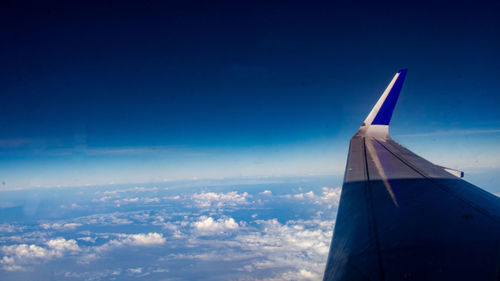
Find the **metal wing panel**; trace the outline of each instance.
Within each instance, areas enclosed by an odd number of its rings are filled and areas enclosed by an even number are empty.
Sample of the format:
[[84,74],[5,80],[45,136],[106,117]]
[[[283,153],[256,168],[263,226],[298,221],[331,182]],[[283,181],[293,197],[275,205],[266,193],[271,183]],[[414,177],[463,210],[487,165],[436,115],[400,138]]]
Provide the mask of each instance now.
[[[325,273],[323,280],[500,280],[500,199],[493,195],[457,177],[444,168],[433,164],[393,141],[388,134],[388,126],[406,71],[402,70],[395,75],[388,87],[370,113],[358,132],[351,140],[340,203]],[[373,116],[390,116],[382,123],[372,123]],[[389,96],[390,104],[385,104]]]
[[435,165],[407,149],[391,139],[389,139],[385,142],[379,142],[396,157],[398,157],[402,163],[409,166],[420,174],[436,183],[437,187],[442,189],[452,196],[459,198],[468,204],[476,208],[480,211],[494,220],[500,223],[500,207],[499,198],[496,196],[463,180],[457,181],[457,178],[446,171],[440,166]]
[[406,164],[410,166],[419,173],[429,178],[444,178],[455,179],[456,177],[445,170],[441,167],[436,165],[412,152],[392,139],[389,138],[383,141],[377,141],[385,148],[392,153],[402,161]]
[[[373,139],[355,137],[351,143],[339,210],[324,280],[446,280],[450,279],[467,280],[495,280],[498,275],[498,257],[500,242],[500,224],[492,217],[487,215],[469,202],[472,197],[480,205],[490,198],[476,187],[458,178],[428,178],[418,173],[380,143]],[[363,168],[366,170],[363,181],[349,181],[349,179],[359,179]],[[371,142],[374,150],[372,154],[368,151]],[[386,179],[381,175],[380,167],[384,170]],[[453,191],[460,190],[459,194]]]
[[[371,273],[378,271],[378,265],[376,261],[376,255],[375,238],[373,224],[372,208],[366,183],[367,181],[367,173],[365,155],[364,138],[355,138],[351,139],[345,175],[333,238],[325,272],[325,280],[350,280],[344,278],[352,278],[351,280],[370,280]],[[335,276],[336,279],[328,279],[328,276]]]

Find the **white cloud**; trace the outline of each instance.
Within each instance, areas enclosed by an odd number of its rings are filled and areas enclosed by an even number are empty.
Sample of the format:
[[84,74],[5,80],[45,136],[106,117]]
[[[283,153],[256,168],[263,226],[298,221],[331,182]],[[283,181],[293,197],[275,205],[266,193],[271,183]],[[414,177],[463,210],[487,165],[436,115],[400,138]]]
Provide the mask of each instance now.
[[61,253],[67,251],[79,251],[80,249],[76,241],[72,239],[68,240],[67,240],[63,238],[57,238],[55,239],[49,240],[46,244],[49,248],[54,250],[58,253]]
[[160,233],[153,232],[149,233],[129,234],[114,234],[119,238],[110,240],[106,243],[100,246],[90,247],[85,255],[80,258],[79,263],[88,263],[98,258],[103,254],[114,249],[127,246],[140,246],[144,247],[151,246],[158,246],[162,245],[166,243],[166,238]]
[[[242,191],[184,193],[174,196],[160,193],[152,195],[146,194],[119,194],[115,196],[109,193],[107,202],[111,203],[124,197],[130,202],[147,203],[182,199],[183,205],[173,204],[173,208],[139,208],[129,212],[97,213],[93,215],[46,223],[41,227],[52,230],[78,229],[76,240],[81,244],[79,248],[75,240],[49,237],[57,231],[40,231],[47,236],[38,236],[25,240],[25,233],[11,235],[21,237],[19,242],[10,242],[6,244],[15,244],[9,253],[9,248],[0,248],[4,254],[0,256],[0,265],[5,270],[25,270],[52,259],[55,264],[59,257],[77,258],[77,262],[84,263],[105,257],[115,257],[117,253],[124,253],[129,250],[135,253],[152,253],[157,248],[164,249],[171,259],[195,259],[200,262],[212,263],[220,260],[227,269],[223,271],[224,276],[241,276],[241,272],[253,272],[264,280],[317,280],[321,278],[327,256],[334,222],[319,219],[328,212],[325,207],[338,205],[340,194],[340,188],[329,188],[325,187],[321,190],[298,189],[297,194],[289,194],[290,200],[283,200],[283,196],[274,194],[271,190],[262,191],[253,202],[254,197]],[[291,221],[267,220],[254,220],[258,218],[268,218],[272,213],[275,200],[281,204],[286,202],[295,206],[304,202],[313,209],[307,214],[315,214],[316,219]],[[154,272],[156,266],[168,268],[174,277],[178,269],[157,259],[152,262],[159,264],[152,266],[138,254],[136,263],[119,264],[120,273],[132,277],[139,277]],[[80,274],[80,279],[99,280],[90,278],[100,272],[94,272],[90,275],[81,272],[67,274]],[[121,232],[139,228],[150,230],[143,233],[128,234]],[[233,211],[249,219],[247,221],[235,221]],[[89,226],[88,231],[82,225],[98,224],[103,226]],[[111,270],[107,276],[99,279],[112,279]],[[248,280],[239,278],[225,278],[229,280]],[[56,276],[64,277],[65,271],[60,272]],[[302,214],[301,210],[294,210],[298,216]],[[99,205],[95,210],[103,210]],[[167,272],[166,268],[157,272]],[[193,206],[202,208],[188,209]],[[96,234],[96,230],[105,232]],[[20,246],[17,252],[15,246]]]
[[[193,259],[201,262],[208,261],[212,262],[217,261],[231,262],[232,266],[239,265],[238,272],[251,272],[253,276],[264,276],[260,279],[248,278],[231,278],[241,280],[317,280],[321,279],[329,250],[329,246],[333,230],[333,221],[323,220],[319,219],[289,221],[281,224],[277,219],[250,222],[243,228],[241,222],[238,228],[231,231],[231,237],[225,239],[205,237],[201,239],[191,236],[188,242],[192,249],[204,249],[203,252],[177,253],[165,257],[166,261],[173,259]],[[202,231],[214,231],[208,233],[216,233],[222,229],[223,222],[231,219],[229,218],[216,220],[206,216],[200,217],[198,221],[191,223],[193,234],[198,234]],[[241,273],[236,275],[241,277]]]
[[130,268],[127,270],[131,273],[137,274],[141,274],[142,272],[142,267],[137,267],[139,268]]
[[2,246],[2,250],[6,255],[10,255],[11,257],[5,256],[4,255],[4,260],[13,261],[12,256],[19,259],[32,258],[45,258],[50,256],[50,252],[46,249],[42,247],[35,245],[19,244],[21,245]]
[[335,188],[322,187],[322,191],[321,195],[316,195],[313,191],[305,192],[307,193],[288,194],[281,196],[288,199],[314,199],[316,204],[326,204],[330,210],[334,206],[338,206],[340,199],[341,191],[341,187]]
[[139,198],[137,197],[133,197],[135,198],[126,198],[119,200],[114,201],[117,203],[134,203],[139,201]]
[[330,207],[327,208],[331,208],[333,206],[338,206],[340,200],[341,192],[342,188],[333,188],[323,187],[322,190],[322,195],[320,199]]
[[192,226],[195,230],[198,235],[214,235],[226,233],[234,231],[238,229],[239,227],[238,223],[232,218],[222,218],[215,220],[211,217],[201,216],[198,221],[192,223]]
[[299,276],[301,280],[308,279],[313,280],[311,279],[315,279],[319,276],[318,275],[304,269],[301,269],[299,272]]
[[295,280],[320,280],[322,276],[321,274],[315,273],[312,272],[305,269],[301,269],[298,271],[289,271],[281,274],[273,278],[265,278],[264,280],[268,281]]
[[163,199],[168,200],[179,200],[180,198],[180,196],[178,195],[174,196],[167,196],[163,197]]
[[[31,268],[24,266],[17,265],[11,264],[5,264],[1,267],[5,270],[8,271],[27,271],[31,269]],[[0,263],[3,263],[3,259],[1,262]]]
[[174,222],[164,222],[163,218],[161,216],[160,218],[156,218],[156,219],[153,223],[153,225],[159,225],[163,227],[165,229],[170,231],[169,237],[176,238],[176,239],[185,238],[185,236],[180,229],[180,225],[183,223],[184,224],[189,223],[184,221],[178,222],[172,223]]
[[293,197],[299,199],[310,198],[308,199],[314,198],[314,192],[312,191],[308,191],[310,192],[304,193],[294,194]]
[[154,233],[140,234],[136,234],[128,235],[127,238],[122,241],[124,244],[128,244],[138,246],[147,246],[160,245],[165,244],[166,240],[163,236],[163,234],[152,232]]
[[2,264],[4,270],[13,271],[18,271],[29,270],[31,265],[36,262],[41,262],[56,258],[63,257],[65,253],[72,252],[78,252],[80,249],[76,241],[72,239],[68,240],[64,238],[55,238],[57,239],[52,239],[46,242],[46,247],[39,246],[34,244],[20,244],[0,247],[5,256],[0,260],[0,264]]
[[76,239],[88,242],[95,243],[95,242],[97,239],[96,237],[92,238],[93,237],[88,237],[89,236],[85,237],[81,237]]
[[51,224],[47,223],[41,224],[41,226],[44,229],[53,229],[61,231],[70,230],[74,230],[78,227],[83,225],[79,223],[64,223],[66,224],[59,223],[55,223]]
[[0,232],[5,232],[9,233],[18,232],[22,232],[25,227],[21,226],[14,225],[12,224],[2,223],[4,224],[0,224]]
[[[259,231],[257,236],[242,236],[246,242],[265,247],[282,246],[286,245],[286,248],[303,250],[308,249],[313,251],[321,255],[328,253],[329,246],[328,243],[331,236],[330,232],[326,232],[322,229],[317,227],[310,229],[306,228],[303,222],[290,221],[285,224],[280,224],[276,219],[271,220],[256,221],[263,226],[264,233],[262,235]],[[319,223],[317,220],[315,223]]]
[[241,193],[234,191],[226,193],[217,193],[211,192],[195,193],[191,197],[195,204],[199,207],[208,207],[213,206],[217,207],[230,206],[235,206],[245,204],[249,204],[247,199],[249,196],[247,192]]
[[160,199],[156,197],[151,198],[147,197],[145,198],[143,198],[143,202],[146,203],[156,203],[160,202]]
[[272,191],[268,190],[267,190],[264,191],[259,193],[259,194],[268,196],[272,196]]
[[239,233],[234,239],[239,242],[243,251],[250,251],[255,253],[255,256],[260,257],[251,261],[243,267],[243,270],[251,272],[271,269],[276,272],[274,277],[262,279],[265,280],[316,280],[321,278],[329,249],[329,244],[331,239],[333,224],[331,221],[322,221],[317,219],[306,221],[301,220],[297,221],[289,221],[282,225],[276,218],[271,220],[261,220],[255,221],[260,228],[248,233]]

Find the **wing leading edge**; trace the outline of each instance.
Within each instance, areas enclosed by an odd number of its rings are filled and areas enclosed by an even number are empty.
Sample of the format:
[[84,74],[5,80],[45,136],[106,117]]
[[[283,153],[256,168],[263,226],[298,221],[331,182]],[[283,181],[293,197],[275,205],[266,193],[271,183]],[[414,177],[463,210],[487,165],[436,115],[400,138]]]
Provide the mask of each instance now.
[[351,139],[340,203],[323,281],[344,280],[500,280],[500,199],[493,195],[461,179],[463,173],[433,164],[408,150],[389,137],[389,123],[406,75],[407,70],[401,70],[394,77],[356,134]]

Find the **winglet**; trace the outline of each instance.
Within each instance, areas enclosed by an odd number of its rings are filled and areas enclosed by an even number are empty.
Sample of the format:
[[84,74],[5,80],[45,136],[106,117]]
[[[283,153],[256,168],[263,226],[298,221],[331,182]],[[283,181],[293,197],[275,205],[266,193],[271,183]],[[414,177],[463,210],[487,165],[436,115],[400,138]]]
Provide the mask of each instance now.
[[388,129],[389,124],[405,78],[407,73],[407,69],[402,69],[396,73],[392,80],[367,117],[360,128],[358,134],[387,138],[389,134]]

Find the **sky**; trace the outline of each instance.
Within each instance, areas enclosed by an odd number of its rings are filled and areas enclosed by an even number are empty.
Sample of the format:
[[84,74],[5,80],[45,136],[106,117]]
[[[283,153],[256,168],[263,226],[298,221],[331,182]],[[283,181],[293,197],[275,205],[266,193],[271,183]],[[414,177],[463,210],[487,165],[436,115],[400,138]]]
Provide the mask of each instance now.
[[435,163],[463,170],[472,182],[494,191],[500,168],[499,76],[500,72],[500,3],[496,1],[383,2],[367,3],[361,1],[329,2],[311,2],[171,1],[137,3],[125,1],[55,2],[6,1],[0,10],[0,182],[3,189],[34,187],[75,186],[115,183],[151,182],[206,178],[290,176],[328,174],[341,175],[344,170],[349,138],[354,134],[394,74],[401,68],[408,68],[409,72],[391,122],[391,134],[395,140]]

